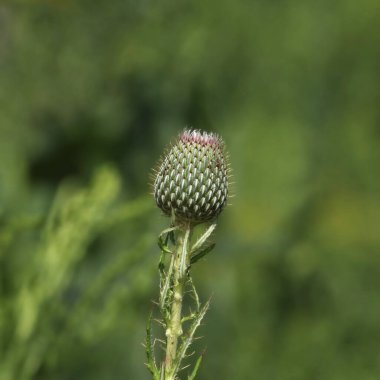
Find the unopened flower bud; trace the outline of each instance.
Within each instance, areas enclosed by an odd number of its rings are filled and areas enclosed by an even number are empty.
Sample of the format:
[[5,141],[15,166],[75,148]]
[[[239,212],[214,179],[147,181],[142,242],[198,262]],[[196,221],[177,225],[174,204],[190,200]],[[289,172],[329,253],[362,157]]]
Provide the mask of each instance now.
[[164,157],[157,171],[154,182],[154,197],[159,208],[168,216],[173,215],[180,220],[195,223],[199,223],[211,220],[218,216],[225,206],[228,198],[228,184],[229,170],[226,158],[223,140],[216,134],[203,132],[195,130],[185,130],[178,138]]

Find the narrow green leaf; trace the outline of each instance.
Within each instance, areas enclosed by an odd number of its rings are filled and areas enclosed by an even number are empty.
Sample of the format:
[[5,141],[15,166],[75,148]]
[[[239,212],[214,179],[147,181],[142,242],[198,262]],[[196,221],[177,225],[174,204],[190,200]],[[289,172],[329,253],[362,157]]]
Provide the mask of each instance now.
[[215,223],[211,225],[206,231],[196,242],[191,249],[191,252],[194,252],[200,249],[210,236],[215,229],[217,225],[216,223]]
[[173,226],[175,227],[171,227],[166,229],[161,232],[159,236],[161,237],[170,233],[178,229],[179,227],[177,226]]
[[195,378],[197,374],[203,358],[203,353],[197,360],[197,361],[190,376],[189,375],[188,380],[195,380]]
[[165,253],[172,253],[172,252],[169,247],[167,243],[167,236],[164,240],[161,235],[160,237],[159,235],[158,241],[158,245],[161,251]]
[[208,309],[210,304],[210,300],[209,299],[197,314],[195,318],[185,336],[179,348],[173,368],[174,368],[173,373],[176,374],[179,372],[181,363],[185,357],[188,349],[192,342],[193,342],[195,333],[200,324],[204,317]]
[[165,274],[164,273],[165,266],[164,262],[165,258],[165,253],[162,249],[161,251],[158,267],[160,274],[161,275]]
[[191,276],[189,274],[188,279],[188,280],[191,286],[191,290],[193,294],[194,299],[196,304],[197,310],[198,313],[199,311],[201,306],[200,304],[200,300],[194,284]]
[[176,240],[174,231],[176,230],[173,230],[168,233],[168,234],[170,242],[174,245],[176,245]]
[[147,323],[146,328],[146,337],[145,346],[147,361],[147,367],[153,376],[155,380],[160,378],[159,377],[159,372],[156,365],[154,357],[154,349],[152,341],[151,325],[152,319],[152,313],[150,313]]
[[165,380],[165,368],[164,361],[161,365],[161,368],[159,380]]
[[181,278],[182,277],[186,274],[186,272],[188,264],[188,244],[190,236],[190,228],[187,228],[184,236],[183,243],[181,249],[180,263],[179,268]]
[[190,265],[194,264],[200,259],[207,255],[215,246],[215,243],[213,243],[204,248],[205,249],[200,250],[192,255],[190,259]]
[[161,250],[167,253],[172,253],[168,245],[168,243],[169,237],[172,241],[173,239],[173,237],[172,236],[174,231],[178,229],[177,225],[176,227],[173,227],[163,230],[160,234],[158,238],[158,245]]
[[168,272],[165,274],[162,280],[163,285],[160,291],[160,297],[159,304],[161,312],[161,313],[165,314],[166,303],[167,301],[168,296],[168,292],[170,288],[170,284],[172,276],[175,258],[174,254],[172,256]]

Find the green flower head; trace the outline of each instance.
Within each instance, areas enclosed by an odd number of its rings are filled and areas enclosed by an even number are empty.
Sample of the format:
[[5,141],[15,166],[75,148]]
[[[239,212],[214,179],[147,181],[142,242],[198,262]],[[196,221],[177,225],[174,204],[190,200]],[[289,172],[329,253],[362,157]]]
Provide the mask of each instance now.
[[162,159],[156,172],[154,180],[154,197],[159,208],[168,216],[174,216],[179,220],[196,224],[215,219],[221,212],[227,203],[229,183],[229,166],[226,156],[224,142],[218,135],[197,130],[185,130],[177,139]]

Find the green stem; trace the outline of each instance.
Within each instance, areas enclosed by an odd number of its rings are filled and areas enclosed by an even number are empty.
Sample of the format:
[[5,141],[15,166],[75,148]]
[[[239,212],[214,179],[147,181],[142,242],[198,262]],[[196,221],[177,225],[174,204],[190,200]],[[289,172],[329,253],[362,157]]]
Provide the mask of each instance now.
[[165,371],[165,380],[174,380],[176,375],[174,368],[174,364],[177,354],[178,339],[182,334],[182,306],[184,291],[186,280],[186,268],[188,264],[189,239],[191,230],[191,228],[188,224],[184,229],[179,230],[178,234],[173,271],[173,296],[170,315],[166,332],[167,341],[166,348]]

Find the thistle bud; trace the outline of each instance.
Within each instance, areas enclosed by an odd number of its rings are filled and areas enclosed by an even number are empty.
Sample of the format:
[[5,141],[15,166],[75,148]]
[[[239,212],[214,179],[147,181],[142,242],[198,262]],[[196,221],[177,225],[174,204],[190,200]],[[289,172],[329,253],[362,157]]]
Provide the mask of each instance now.
[[168,216],[174,215],[177,219],[195,224],[211,220],[217,217],[226,205],[228,194],[228,184],[229,170],[225,155],[224,142],[218,135],[194,130],[186,130],[180,135],[164,157],[157,171],[154,181],[154,197],[159,208]]

